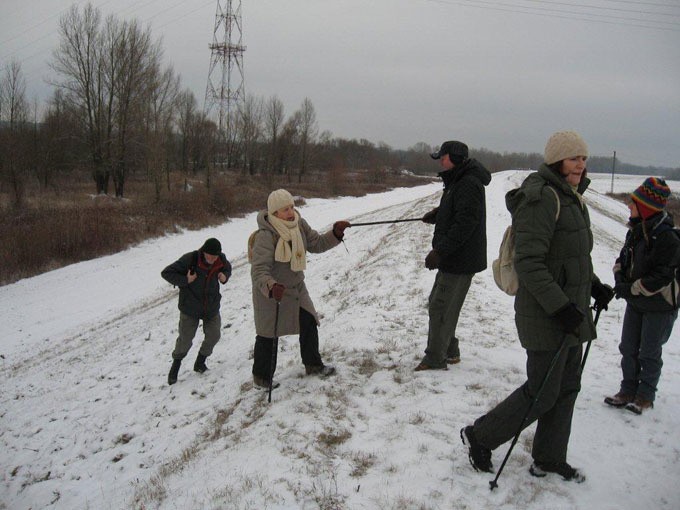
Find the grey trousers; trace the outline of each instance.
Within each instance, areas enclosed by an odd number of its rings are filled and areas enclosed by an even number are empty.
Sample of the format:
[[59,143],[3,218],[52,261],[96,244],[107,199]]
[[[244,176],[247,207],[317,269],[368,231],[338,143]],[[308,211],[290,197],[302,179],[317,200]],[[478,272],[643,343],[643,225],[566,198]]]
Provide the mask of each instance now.
[[547,371],[557,351],[527,351],[527,381],[493,409],[474,422],[474,435],[482,445],[492,450],[513,438],[520,426],[524,429],[537,420],[537,426],[532,447],[532,457],[538,462],[566,462],[574,405],[580,389],[582,345],[564,349],[557,360],[538,400],[523,424],[522,420],[534,400]]
[[[179,327],[179,333],[172,356],[173,359],[182,359],[186,356],[192,345],[200,320],[180,312]],[[211,355],[214,347],[220,339],[221,333],[221,318],[219,312],[210,319],[203,320],[203,325],[204,339],[198,352],[206,357]]]
[[460,355],[458,347],[458,340],[455,335],[458,319],[472,280],[473,274],[455,274],[438,271],[429,299],[429,322],[428,341],[423,362],[434,368],[441,368],[446,367],[446,358]]
[[662,355],[662,346],[668,341],[677,317],[677,310],[665,312],[638,312],[628,304],[624,316],[621,341],[619,349],[622,356],[621,365],[623,375],[620,388],[622,392],[631,395],[635,395],[650,401],[654,402],[663,364]]

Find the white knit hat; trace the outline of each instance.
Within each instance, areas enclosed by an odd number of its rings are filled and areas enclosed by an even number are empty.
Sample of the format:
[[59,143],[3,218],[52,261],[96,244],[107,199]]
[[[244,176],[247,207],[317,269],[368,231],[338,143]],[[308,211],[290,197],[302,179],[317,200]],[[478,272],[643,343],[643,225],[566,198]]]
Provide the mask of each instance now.
[[292,196],[289,192],[284,189],[279,189],[270,193],[267,202],[267,208],[269,214],[273,214],[277,211],[290,205],[294,205],[294,200]]
[[545,147],[544,162],[549,165],[570,158],[578,156],[588,156],[588,148],[585,142],[579,134],[573,131],[561,131],[553,134],[549,139]]

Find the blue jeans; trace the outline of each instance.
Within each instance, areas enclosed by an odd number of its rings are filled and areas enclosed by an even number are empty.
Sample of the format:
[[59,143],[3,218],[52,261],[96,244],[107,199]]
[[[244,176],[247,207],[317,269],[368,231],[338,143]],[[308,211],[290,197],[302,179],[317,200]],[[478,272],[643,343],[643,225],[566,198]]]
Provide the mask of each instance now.
[[622,356],[621,363],[623,377],[620,388],[621,392],[639,397],[649,401],[654,401],[663,364],[662,357],[662,347],[670,337],[677,314],[677,310],[664,312],[640,312],[627,305],[624,317],[621,341],[619,349]]

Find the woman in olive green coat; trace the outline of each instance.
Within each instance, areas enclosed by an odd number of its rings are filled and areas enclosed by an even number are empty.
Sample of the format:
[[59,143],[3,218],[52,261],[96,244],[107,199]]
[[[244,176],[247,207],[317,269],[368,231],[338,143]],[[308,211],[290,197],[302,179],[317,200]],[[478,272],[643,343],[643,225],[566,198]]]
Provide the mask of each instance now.
[[[587,145],[576,132],[557,132],[549,139],[545,151],[545,162],[538,171],[529,175],[520,188],[506,194],[506,204],[512,215],[515,234],[515,266],[520,284],[515,300],[515,320],[521,345],[527,351],[527,381],[492,410],[461,430],[461,437],[469,449],[470,462],[478,470],[492,472],[491,451],[512,438],[518,431],[538,421],[532,451],[534,462],[530,469],[532,475],[542,477],[549,473],[557,473],[567,480],[583,481],[586,477],[566,461],[574,405],[580,388],[582,344],[595,338],[596,334],[590,309],[591,295],[595,296],[597,305],[604,308],[612,296],[611,288],[601,283],[594,274],[590,253],[594,245],[587,208],[582,196],[590,182],[586,175]],[[538,400],[534,401],[544,379],[545,383]]]

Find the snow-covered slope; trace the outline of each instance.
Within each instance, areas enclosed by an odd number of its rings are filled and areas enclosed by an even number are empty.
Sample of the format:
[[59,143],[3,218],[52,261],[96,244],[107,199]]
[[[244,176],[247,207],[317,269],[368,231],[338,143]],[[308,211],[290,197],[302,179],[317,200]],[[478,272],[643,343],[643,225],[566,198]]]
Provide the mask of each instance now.
[[[525,356],[516,338],[511,299],[496,288],[489,269],[475,277],[458,326],[463,361],[446,372],[413,372],[427,341],[427,297],[435,276],[422,263],[431,241],[431,226],[418,222],[350,228],[344,246],[308,258],[307,284],[323,319],[320,331],[323,359],[339,368],[337,376],[324,380],[304,376],[296,337],[282,337],[276,379],[282,383],[268,405],[266,392],[253,388],[250,375],[254,334],[245,243],[256,222],[252,214],[215,228],[160,238],[118,254],[74,265],[0,288],[0,376],[3,380],[0,398],[0,508],[107,509],[141,508],[304,509],[595,508],[599,509],[676,508],[680,507],[680,327],[676,329],[664,351],[665,364],[655,409],[641,416],[604,406],[602,397],[617,391],[620,377],[618,343],[624,306],[615,301],[599,320],[599,338],[592,345],[574,418],[569,461],[585,471],[589,479],[579,486],[555,478],[537,479],[528,474],[533,427],[523,433],[493,493],[489,491],[489,475],[473,471],[458,432],[524,381]],[[176,290],[159,278],[160,269],[211,236],[219,237],[235,271],[223,294],[223,335],[203,375],[190,370],[198,347],[193,348],[173,387],[165,384],[177,328]],[[439,184],[358,198],[311,200],[300,211],[313,227],[325,231],[334,220],[364,221],[418,217],[439,202]],[[595,176],[588,199],[596,242],[593,258],[599,277],[611,283],[611,266],[625,234],[626,206],[603,195],[610,188],[609,176]],[[487,190],[489,261],[494,258],[509,216],[504,206],[504,192],[520,183],[527,172],[495,173]],[[643,179],[617,176],[616,190],[631,191]],[[495,465],[500,465],[508,444],[493,452]]]

